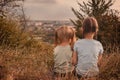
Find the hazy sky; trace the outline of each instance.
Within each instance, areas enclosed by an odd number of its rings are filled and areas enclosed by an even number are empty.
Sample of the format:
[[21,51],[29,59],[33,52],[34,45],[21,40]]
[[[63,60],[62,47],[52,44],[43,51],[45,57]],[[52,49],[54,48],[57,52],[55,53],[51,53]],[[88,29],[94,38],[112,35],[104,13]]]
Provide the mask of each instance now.
[[[78,8],[77,1],[81,2],[84,1],[88,1],[86,0],[26,0],[24,4],[25,11],[27,16],[31,18],[29,19],[40,20],[67,20],[71,18],[74,19],[72,18],[76,18],[75,17],[72,11],[71,12],[71,7],[74,7],[76,9]],[[120,10],[120,3],[119,5],[120,0],[116,0],[115,4],[114,4],[113,8],[118,9]]]

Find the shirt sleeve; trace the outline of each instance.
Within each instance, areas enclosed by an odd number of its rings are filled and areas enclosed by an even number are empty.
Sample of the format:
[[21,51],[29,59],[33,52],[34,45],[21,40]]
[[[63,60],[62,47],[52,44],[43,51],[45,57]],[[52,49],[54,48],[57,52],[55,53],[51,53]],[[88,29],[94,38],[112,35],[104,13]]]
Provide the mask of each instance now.
[[74,52],[77,52],[77,44],[75,43],[73,48]]
[[104,50],[103,51],[103,47],[101,43],[99,43],[99,54],[102,54]]
[[53,50],[53,55],[55,56],[57,52],[56,46]]

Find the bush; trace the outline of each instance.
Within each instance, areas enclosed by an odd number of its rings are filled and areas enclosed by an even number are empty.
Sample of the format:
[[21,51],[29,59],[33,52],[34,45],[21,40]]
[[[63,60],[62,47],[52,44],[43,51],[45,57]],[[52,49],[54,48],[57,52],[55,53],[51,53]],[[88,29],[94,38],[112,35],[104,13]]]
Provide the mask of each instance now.
[[19,23],[14,20],[8,19],[1,19],[0,17],[0,45],[5,46],[15,47],[23,44],[26,42],[28,37],[27,34],[21,32],[20,28]]

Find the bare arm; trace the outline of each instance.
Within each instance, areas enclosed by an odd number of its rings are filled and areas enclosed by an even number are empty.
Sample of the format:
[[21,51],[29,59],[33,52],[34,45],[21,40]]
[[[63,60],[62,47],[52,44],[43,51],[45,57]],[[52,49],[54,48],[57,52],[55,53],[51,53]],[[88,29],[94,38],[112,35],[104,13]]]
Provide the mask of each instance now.
[[99,54],[98,59],[98,66],[102,65],[101,64],[102,54]]
[[75,65],[77,64],[78,56],[77,58],[77,53],[75,52],[73,52],[72,59],[72,64]]

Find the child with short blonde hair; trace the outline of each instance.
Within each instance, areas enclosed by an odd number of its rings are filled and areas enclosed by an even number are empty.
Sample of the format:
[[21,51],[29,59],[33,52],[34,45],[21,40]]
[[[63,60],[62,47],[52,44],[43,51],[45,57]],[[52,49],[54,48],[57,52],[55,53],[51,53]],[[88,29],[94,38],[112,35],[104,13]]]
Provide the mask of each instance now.
[[65,76],[73,71],[72,60],[71,62],[72,58],[72,51],[73,45],[76,39],[75,36],[75,31],[72,27],[66,26],[61,26],[63,27],[59,27],[55,32],[55,45],[56,47],[54,49],[54,75],[58,77],[65,77]]

